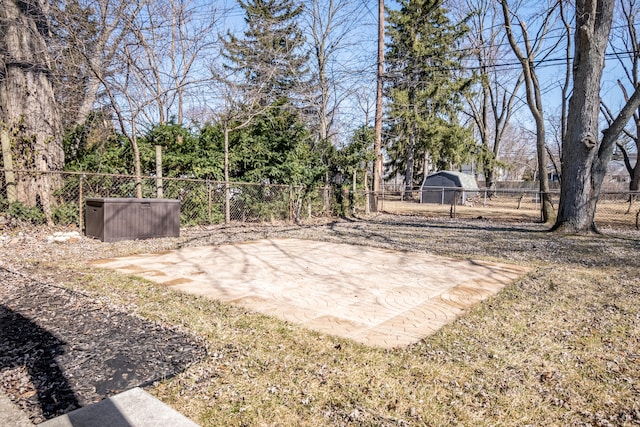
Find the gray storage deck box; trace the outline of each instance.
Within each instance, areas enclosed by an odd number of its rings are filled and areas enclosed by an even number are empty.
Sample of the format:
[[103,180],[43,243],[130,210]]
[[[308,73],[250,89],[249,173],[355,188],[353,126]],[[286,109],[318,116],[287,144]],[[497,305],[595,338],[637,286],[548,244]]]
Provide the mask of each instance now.
[[85,217],[85,236],[98,238],[104,242],[165,237],[179,237],[180,219],[180,200],[158,199],[112,198],[87,198],[86,202]]

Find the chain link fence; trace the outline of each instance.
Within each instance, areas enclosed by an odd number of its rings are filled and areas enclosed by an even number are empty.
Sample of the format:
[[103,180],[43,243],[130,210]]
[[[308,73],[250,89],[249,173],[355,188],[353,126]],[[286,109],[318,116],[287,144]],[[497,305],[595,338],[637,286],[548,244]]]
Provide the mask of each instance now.
[[[138,184],[144,198],[161,198],[179,200],[181,207],[181,227],[200,226],[234,222],[250,223],[273,222],[301,222],[323,217],[361,215],[373,210],[373,194],[341,186],[310,188],[295,186],[230,182],[181,178],[142,177],[138,183],[134,176],[77,172],[57,172],[13,171],[12,181],[7,186],[6,171],[0,170],[0,221],[12,220],[43,224],[47,222],[46,210],[55,224],[76,226],[82,229],[86,198],[135,198]],[[469,191],[454,188],[435,187],[424,190],[417,188],[410,192],[383,190],[378,196],[377,210],[397,214],[414,214],[428,217],[473,218],[520,222],[538,222],[541,218],[540,192],[530,189],[484,189]],[[635,192],[602,192],[596,214],[597,226],[621,229],[640,229],[640,194]],[[42,182],[54,183],[58,189],[48,193],[52,199],[46,203],[36,198],[36,203],[10,203],[18,187],[23,183],[23,187],[33,192],[39,177],[48,175],[49,179]],[[558,206],[559,192],[552,192],[551,197],[554,207]]]
[[[213,225],[228,222],[256,222],[301,221],[331,215],[336,203],[336,196],[331,188],[308,188],[300,186],[243,183],[181,178],[159,178],[146,176],[137,181],[134,176],[75,172],[48,172],[49,175],[55,175],[60,187],[50,195],[55,200],[49,201],[53,223],[61,225],[74,225],[82,228],[86,200],[90,198],[136,198],[139,185],[143,198],[159,198],[179,200],[181,207],[181,226]],[[22,203],[10,203],[12,186],[5,183],[4,174],[0,181],[0,212],[12,218],[37,224],[46,222],[45,210],[41,201],[30,207]],[[34,181],[45,173],[30,171],[13,171],[15,183]]]
[[[400,191],[387,191],[381,194],[379,205],[380,209],[389,213],[406,214],[415,214],[436,217],[490,219],[499,221],[536,222],[542,220],[541,192],[530,189],[482,189],[469,191],[445,187],[431,187],[423,190],[416,188],[410,192]],[[602,192],[597,206],[595,221],[600,228],[630,229],[640,229],[640,192]],[[553,206],[557,209],[559,201],[559,191],[551,191],[550,195]]]

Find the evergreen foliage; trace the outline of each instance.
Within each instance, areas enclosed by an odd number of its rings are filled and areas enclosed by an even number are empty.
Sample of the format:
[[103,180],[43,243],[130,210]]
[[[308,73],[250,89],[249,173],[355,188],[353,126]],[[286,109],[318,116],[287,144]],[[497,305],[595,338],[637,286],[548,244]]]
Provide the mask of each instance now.
[[197,131],[193,131],[181,125],[171,122],[167,124],[156,126],[150,130],[140,143],[141,149],[145,155],[143,168],[144,174],[155,174],[155,146],[159,144],[162,148],[163,177],[183,177],[199,179],[223,180],[223,148],[222,133],[218,125],[208,125]]
[[122,135],[118,135],[104,126],[106,119],[100,111],[92,112],[83,124],[70,127],[65,133],[63,139],[63,144],[65,156],[65,170],[76,171],[85,171],[120,174],[130,174],[132,170],[132,161],[133,157],[130,145]]
[[462,105],[462,93],[470,87],[471,80],[456,74],[461,54],[455,49],[467,28],[463,25],[452,23],[447,16],[447,12],[438,0],[400,0],[400,10],[389,11],[388,34],[390,41],[387,56],[387,96],[390,100],[389,111],[388,133],[392,136],[388,149],[393,174],[404,173],[407,187],[411,187],[422,179],[421,172],[427,157],[439,170],[459,165],[467,159],[473,145],[470,129],[460,124],[457,117]]
[[[225,125],[231,130],[229,137],[229,179],[252,182],[313,185],[322,174],[321,159],[312,148],[309,132],[301,117],[301,111],[296,104],[300,96],[307,73],[308,56],[303,51],[304,37],[296,22],[303,9],[301,4],[295,4],[293,0],[240,0],[240,5],[245,13],[245,20],[248,27],[242,39],[228,33],[225,45],[226,68],[239,78],[240,100],[238,111],[228,111],[226,116],[235,118]],[[248,117],[250,122],[244,124]]]
[[338,157],[336,162],[346,179],[352,179],[354,172],[358,175],[364,171],[370,169],[370,163],[375,160],[374,143],[375,145],[375,132],[373,128],[367,125],[363,125],[355,130],[349,144],[343,147],[338,153]]
[[240,181],[300,185],[304,184],[311,185],[322,175],[322,169],[317,152],[312,151],[310,134],[296,112],[286,108],[282,102],[268,109],[262,114],[256,117],[249,126],[233,133],[230,139],[230,176],[234,179]]
[[293,0],[238,0],[245,13],[245,20],[248,27],[242,40],[229,32],[225,44],[224,56],[227,60],[225,66],[229,71],[243,74],[245,89],[253,91],[258,89],[263,96],[262,106],[284,99],[295,99],[301,88],[304,78],[308,73],[307,65],[308,55],[303,52],[304,37],[296,21],[303,9],[302,4],[296,5]]

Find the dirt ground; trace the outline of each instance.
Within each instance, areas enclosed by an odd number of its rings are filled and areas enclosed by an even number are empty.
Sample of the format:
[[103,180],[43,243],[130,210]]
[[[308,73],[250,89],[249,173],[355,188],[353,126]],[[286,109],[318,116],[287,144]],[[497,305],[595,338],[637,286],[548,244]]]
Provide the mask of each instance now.
[[[632,368],[640,353],[638,330],[638,256],[640,241],[634,232],[603,235],[570,236],[548,233],[545,225],[528,222],[498,222],[487,219],[458,220],[382,214],[313,224],[236,225],[184,230],[180,238],[104,243],[78,236],[65,240],[51,239],[52,229],[0,230],[0,330],[4,334],[0,350],[0,387],[36,422],[122,390],[143,384],[161,399],[203,425],[274,425],[281,419],[288,425],[489,425],[637,425],[640,420],[638,370]],[[173,294],[167,288],[88,269],[87,261],[202,246],[281,238],[328,242],[494,262],[512,263],[534,269],[527,277],[435,336],[398,351],[381,351],[296,328],[256,314]]]

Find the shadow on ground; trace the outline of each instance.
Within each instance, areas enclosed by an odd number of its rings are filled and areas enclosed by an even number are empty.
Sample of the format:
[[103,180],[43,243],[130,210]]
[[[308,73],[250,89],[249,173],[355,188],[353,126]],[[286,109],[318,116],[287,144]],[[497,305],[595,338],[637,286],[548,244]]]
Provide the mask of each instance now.
[[[28,395],[34,393],[44,418],[50,418],[77,408],[79,404],[75,394],[57,362],[56,357],[64,353],[66,343],[62,341],[45,329],[37,325],[27,318],[3,305],[0,305],[0,340],[3,350],[0,356],[0,371],[24,368],[27,372],[29,383],[16,384],[20,390],[24,390],[23,395]],[[30,385],[36,390],[28,390]]]
[[206,350],[201,340],[176,330],[145,320],[82,294],[54,285],[44,283],[26,275],[0,268],[0,348],[0,386],[35,424],[130,389],[147,386],[157,381],[174,376],[205,356]]

